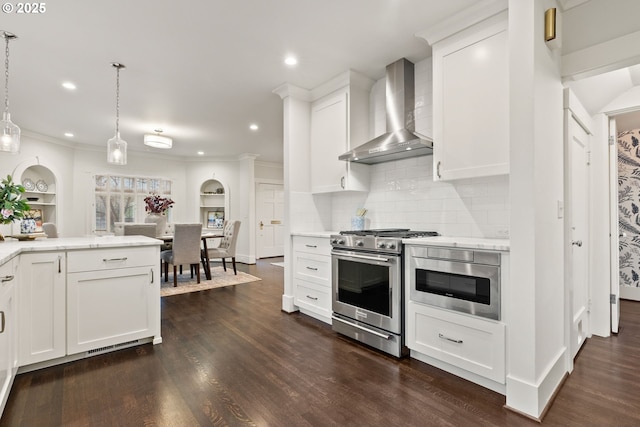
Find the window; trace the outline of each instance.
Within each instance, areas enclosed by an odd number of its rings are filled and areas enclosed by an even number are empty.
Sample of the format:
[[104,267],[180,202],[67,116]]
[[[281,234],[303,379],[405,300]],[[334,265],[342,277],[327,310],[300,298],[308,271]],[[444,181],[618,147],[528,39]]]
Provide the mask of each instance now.
[[[115,222],[144,222],[145,213],[144,206],[144,198],[152,193],[157,193],[165,197],[171,197],[171,181],[161,179],[104,175],[95,175],[95,232],[100,234],[113,232]],[[171,222],[171,208],[167,213],[169,222]]]

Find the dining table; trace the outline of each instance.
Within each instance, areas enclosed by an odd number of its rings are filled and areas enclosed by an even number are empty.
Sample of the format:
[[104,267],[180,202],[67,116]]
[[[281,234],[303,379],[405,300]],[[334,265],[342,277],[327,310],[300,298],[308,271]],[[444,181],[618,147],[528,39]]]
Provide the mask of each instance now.
[[[202,246],[201,253],[201,261],[203,265],[205,276],[207,280],[211,280],[212,276],[211,274],[210,261],[208,256],[208,252],[207,239],[219,238],[223,238],[222,229],[218,231],[203,231],[201,235]],[[165,242],[165,243],[169,243],[173,241],[173,235],[168,234],[157,237],[159,239]]]

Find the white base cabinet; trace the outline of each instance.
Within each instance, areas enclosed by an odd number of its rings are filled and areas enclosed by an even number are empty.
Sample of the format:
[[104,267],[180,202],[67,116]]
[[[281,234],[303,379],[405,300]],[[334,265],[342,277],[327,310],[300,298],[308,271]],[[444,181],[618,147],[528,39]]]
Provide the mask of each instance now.
[[0,266],[0,415],[2,414],[18,367],[17,358],[17,328],[16,291],[18,279],[17,265],[17,259],[13,259]]
[[20,255],[20,285],[18,291],[19,341],[19,364],[22,366],[62,357],[66,354],[66,271],[65,252],[50,252],[46,253],[32,253]]
[[293,245],[294,303],[302,312],[327,323],[331,324],[331,262],[329,238],[317,237],[293,236]]
[[505,360],[505,325],[500,322],[490,321],[409,301],[407,309],[407,335],[406,339],[408,348],[476,375],[483,377],[500,384],[504,384],[506,367]]

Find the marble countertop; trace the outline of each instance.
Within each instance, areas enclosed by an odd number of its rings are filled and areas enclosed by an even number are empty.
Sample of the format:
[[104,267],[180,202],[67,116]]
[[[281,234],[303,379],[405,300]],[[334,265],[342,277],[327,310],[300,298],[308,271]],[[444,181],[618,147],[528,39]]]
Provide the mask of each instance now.
[[293,236],[315,237],[324,237],[328,238],[332,235],[335,234],[339,234],[339,231],[297,231],[295,232],[291,232],[292,237]]
[[162,240],[141,236],[92,236],[88,237],[48,238],[40,238],[28,241],[18,241],[7,238],[4,242],[0,242],[0,265],[21,253],[28,252],[53,251],[79,250],[84,249],[141,246],[158,246],[162,244]]
[[429,245],[436,246],[455,247],[473,249],[481,249],[503,251],[510,251],[510,241],[507,239],[498,239],[480,238],[466,237],[444,236],[436,236],[434,237],[426,237],[420,238],[404,239],[402,243],[409,245]]

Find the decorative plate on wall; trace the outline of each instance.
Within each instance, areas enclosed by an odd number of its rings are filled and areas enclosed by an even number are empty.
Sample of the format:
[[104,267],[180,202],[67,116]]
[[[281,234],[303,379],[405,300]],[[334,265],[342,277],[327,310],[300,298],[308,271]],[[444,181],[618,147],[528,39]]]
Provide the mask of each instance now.
[[36,183],[36,188],[38,191],[45,192],[48,190],[48,186],[46,182],[42,180],[38,180]]
[[35,185],[33,181],[31,179],[27,178],[22,181],[22,184],[26,191],[31,191],[35,190]]

